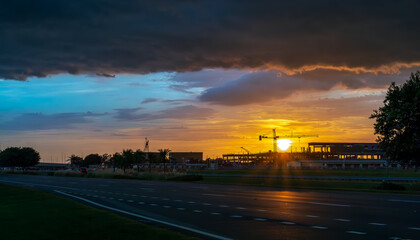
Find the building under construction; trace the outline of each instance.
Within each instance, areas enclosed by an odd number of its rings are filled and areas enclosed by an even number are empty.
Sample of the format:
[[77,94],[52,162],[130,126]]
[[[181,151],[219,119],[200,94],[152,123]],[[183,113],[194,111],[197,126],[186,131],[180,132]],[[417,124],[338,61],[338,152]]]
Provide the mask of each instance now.
[[379,145],[376,143],[346,143],[324,142],[309,142],[307,148],[301,148],[299,152],[274,152],[256,153],[236,154],[223,154],[223,165],[228,166],[246,165],[255,166],[291,167],[302,168],[378,168],[386,166],[386,161],[383,156],[383,152],[379,149]]

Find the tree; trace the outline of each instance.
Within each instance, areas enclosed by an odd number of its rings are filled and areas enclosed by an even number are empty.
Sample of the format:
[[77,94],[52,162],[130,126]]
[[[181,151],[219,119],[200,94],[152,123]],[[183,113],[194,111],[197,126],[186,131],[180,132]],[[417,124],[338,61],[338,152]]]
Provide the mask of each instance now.
[[83,162],[83,165],[84,167],[88,167],[90,165],[97,165],[101,164],[103,159],[102,156],[96,153],[97,154],[90,154],[86,156]]
[[9,147],[0,153],[0,166],[5,167],[21,167],[24,169],[28,167],[34,166],[39,163],[40,159],[40,155],[37,151],[30,147]]
[[134,154],[133,150],[129,149],[126,149],[122,151],[123,160],[121,164],[121,169],[122,167],[125,174],[126,168],[127,168],[131,166],[134,161]]
[[81,167],[83,163],[83,158],[80,157],[76,155],[72,154],[69,158],[68,160],[72,166],[73,165],[79,167]]
[[141,171],[140,170],[140,164],[142,164],[145,160],[145,156],[144,152],[139,149],[137,149],[133,154],[133,158],[134,162],[137,166],[137,172]]
[[374,127],[375,133],[378,135],[377,140],[384,151],[386,156],[390,159],[398,161],[402,166],[415,166],[417,168],[420,164],[420,71],[411,74],[410,79],[401,85],[397,85],[393,82],[388,89],[384,102],[384,106],[374,111],[370,118],[375,119]]
[[164,172],[166,172],[166,162],[169,157],[169,154],[171,150],[169,149],[159,149],[158,152],[159,150],[159,155],[161,160],[164,164]]
[[117,152],[110,158],[110,162],[113,167],[114,172],[115,172],[115,168],[120,167],[122,165],[123,159],[123,155],[122,157],[121,153]]

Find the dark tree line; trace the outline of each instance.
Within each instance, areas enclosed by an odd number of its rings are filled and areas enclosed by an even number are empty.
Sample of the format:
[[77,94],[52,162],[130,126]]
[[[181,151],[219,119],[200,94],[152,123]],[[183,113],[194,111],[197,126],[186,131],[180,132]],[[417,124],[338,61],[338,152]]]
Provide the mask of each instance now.
[[[77,167],[88,167],[89,165],[93,165],[106,164],[113,167],[115,172],[116,168],[122,169],[125,173],[126,169],[131,169],[134,165],[146,164],[149,163],[149,165],[153,163],[164,163],[164,171],[166,171],[166,163],[168,162],[170,149],[159,149],[159,158],[154,154],[148,154],[139,149],[134,151],[131,149],[125,149],[121,152],[117,152],[111,155],[107,154],[100,155],[98,154],[90,154],[83,158],[75,155],[71,155],[68,161],[73,165]],[[139,167],[137,167],[137,171],[140,171]]]
[[40,160],[40,156],[38,152],[32,148],[28,147],[10,147],[0,152],[0,167],[22,167],[23,169],[34,166],[39,163]]

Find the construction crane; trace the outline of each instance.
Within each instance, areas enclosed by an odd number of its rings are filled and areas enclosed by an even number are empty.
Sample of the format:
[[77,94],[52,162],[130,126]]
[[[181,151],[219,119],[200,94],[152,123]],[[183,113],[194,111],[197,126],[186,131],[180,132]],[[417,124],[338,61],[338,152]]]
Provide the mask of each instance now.
[[299,140],[299,144],[301,138],[312,137],[318,137],[318,135],[293,135],[293,131],[292,130],[291,135],[287,135],[279,136],[276,134],[276,129],[272,129],[273,135],[270,137],[269,137],[265,135],[259,135],[259,138],[260,142],[263,138],[272,139],[273,139],[273,152],[277,152],[277,141],[278,139],[289,138],[298,138]]
[[248,156],[250,153],[250,151],[243,147],[240,148],[247,152]]

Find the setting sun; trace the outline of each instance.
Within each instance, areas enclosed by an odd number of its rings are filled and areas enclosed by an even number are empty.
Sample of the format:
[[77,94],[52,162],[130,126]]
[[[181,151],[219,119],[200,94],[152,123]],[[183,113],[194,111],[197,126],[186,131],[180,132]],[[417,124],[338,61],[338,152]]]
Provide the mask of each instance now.
[[292,142],[288,139],[281,139],[277,141],[277,145],[278,147],[281,151],[285,151],[290,147]]

